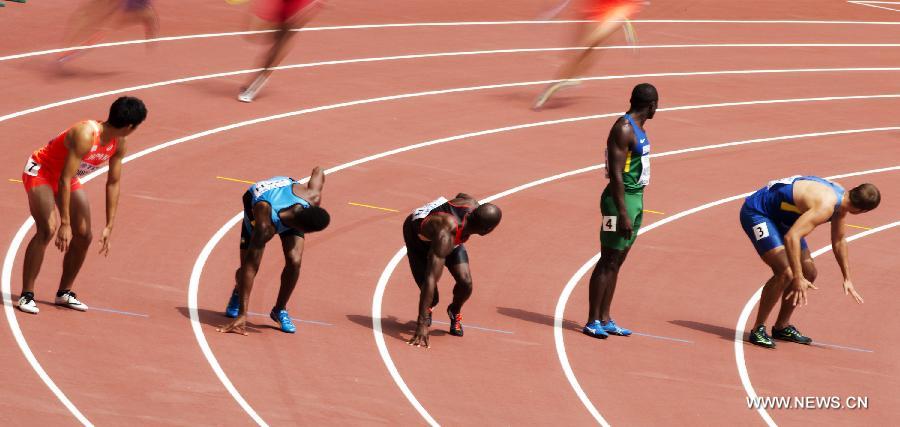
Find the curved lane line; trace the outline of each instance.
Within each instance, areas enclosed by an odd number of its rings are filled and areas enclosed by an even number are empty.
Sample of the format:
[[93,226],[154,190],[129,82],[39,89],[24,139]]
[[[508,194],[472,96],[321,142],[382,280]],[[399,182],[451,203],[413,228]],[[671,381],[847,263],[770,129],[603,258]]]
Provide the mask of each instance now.
[[[123,159],[124,164],[157,151],[199,138],[233,129],[278,119],[310,113],[378,102],[450,93],[464,92],[505,87],[533,85],[541,82],[521,82],[506,84],[458,88],[405,94],[353,101],[300,110],[239,122],[197,133],[151,147],[130,155]],[[50,378],[34,356],[22,334],[21,329],[12,310],[11,291],[11,273],[16,254],[34,220],[28,217],[12,240],[4,261],[2,279],[2,290],[4,305],[10,309],[6,312],[13,335],[21,337],[17,343],[25,358],[59,400],[79,419],[85,418],[75,407]],[[900,98],[900,94],[887,94],[883,95],[871,95],[767,100],[698,105],[667,108],[659,111],[668,111],[762,104],[774,104],[798,102],[812,102],[842,100]],[[459,136],[401,148],[354,161],[340,166],[333,170],[338,170],[390,155],[428,145],[460,139]],[[546,124],[562,123],[614,116],[621,113],[581,117],[544,122]],[[109,166],[105,166],[81,179],[84,183],[107,172]],[[500,129],[507,130],[537,126],[535,123]],[[722,73],[726,74],[743,73],[747,72],[732,71],[730,72],[699,72],[705,75]],[[495,133],[502,130],[466,134],[471,136]],[[624,76],[604,76],[595,79],[613,78],[628,78]],[[691,73],[675,73],[676,76],[685,76],[696,75]],[[778,72],[790,72],[785,70],[768,70]],[[237,394],[236,401],[242,400]]]
[[[900,71],[900,67],[857,67],[851,68],[772,69],[711,71],[699,72],[679,72],[602,76],[573,79],[579,81],[613,80],[634,78],[722,75],[799,73],[838,72],[883,72]],[[112,95],[188,82],[257,72],[262,69],[248,69],[182,78],[123,88],[72,98],[35,107],[0,116],[0,122],[30,114],[66,105]],[[329,65],[409,59],[447,56],[546,51],[568,49],[574,48],[549,48],[547,49],[513,49],[488,51],[457,52],[354,59],[329,61],[281,66],[275,69],[303,68]],[[406,98],[407,97],[500,88],[547,84],[560,80],[542,80],[536,81],[469,87],[401,95],[393,97],[374,98],[365,101],[373,102],[382,100]]]
[[[297,32],[305,32],[343,30],[395,28],[432,27],[477,26],[520,25],[546,25],[584,23],[593,21],[577,20],[561,20],[555,21],[534,20],[530,21],[495,21],[414,23],[384,24],[371,24],[339,26],[309,27],[291,30]],[[276,30],[259,30],[257,31],[245,31],[214,33],[195,34],[161,37],[150,39],[139,39],[115,42],[102,43],[90,45],[59,48],[8,55],[0,57],[0,62],[10,60],[71,51],[160,42],[233,36],[262,34],[274,32]],[[900,22],[884,21],[811,21],[789,20],[750,20],[746,21],[736,20],[633,20],[632,23],[693,24],[750,24],[779,25],[783,24],[794,25],[814,24],[835,25],[900,25]]]
[[[597,254],[580,267],[564,287],[557,304],[554,316],[554,332],[556,348],[560,362],[572,387],[590,413],[594,413],[598,410],[587,397],[574,374],[568,359],[562,333],[562,323],[565,307],[572,292],[578,283],[592,266],[600,259],[600,253]],[[711,202],[688,210],[687,210],[653,223],[638,231],[640,235],[665,224],[695,213],[730,202],[742,199],[754,192],[749,192]],[[879,173],[900,170],[900,166],[894,166],[826,177],[829,179],[837,179],[861,175]],[[754,390],[749,385],[749,377],[744,384],[748,394],[751,398],[756,396]],[[763,409],[761,413],[768,424],[771,420]],[[737,343],[735,352],[740,351],[742,356],[742,346],[739,351]],[[743,384],[745,373],[741,375]],[[745,310],[749,316],[749,311],[745,306]]]
[[[750,298],[744,307],[739,316],[737,325],[735,329],[735,338],[734,345],[735,357],[738,373],[748,398],[752,400],[759,399],[752,385],[746,365],[744,353],[744,328],[755,305],[759,302],[763,287],[761,286]],[[848,242],[900,225],[900,221],[898,221],[856,234],[847,238]],[[760,406],[756,411],[769,427],[774,427],[777,425],[768,413],[764,407]],[[814,258],[832,249],[830,244],[818,250],[810,255]],[[857,351],[869,351],[839,346],[835,346],[840,348],[851,349]]]

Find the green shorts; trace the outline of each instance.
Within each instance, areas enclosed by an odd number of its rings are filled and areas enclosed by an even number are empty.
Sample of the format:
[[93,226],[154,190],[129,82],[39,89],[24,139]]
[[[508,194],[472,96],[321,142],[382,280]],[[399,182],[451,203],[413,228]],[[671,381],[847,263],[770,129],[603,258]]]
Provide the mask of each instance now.
[[637,192],[624,192],[624,198],[627,214],[632,224],[633,232],[630,238],[619,234],[617,225],[618,221],[618,212],[613,195],[608,186],[601,195],[600,204],[602,219],[600,234],[601,246],[619,250],[623,250],[632,246],[637,236],[640,227],[642,223],[643,213],[643,191]]

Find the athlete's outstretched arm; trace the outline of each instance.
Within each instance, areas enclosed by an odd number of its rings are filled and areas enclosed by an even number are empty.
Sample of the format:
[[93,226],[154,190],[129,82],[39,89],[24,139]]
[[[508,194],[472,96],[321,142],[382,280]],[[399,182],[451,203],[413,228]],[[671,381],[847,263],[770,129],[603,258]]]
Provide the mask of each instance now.
[[620,123],[625,120],[620,119],[613,127],[610,132],[607,142],[607,168],[614,201],[618,211],[617,232],[629,239],[630,239],[633,232],[633,227],[629,218],[624,198],[624,183],[622,174],[627,153],[631,146],[634,136],[633,131],[628,123]]
[[425,283],[420,292],[420,296],[418,308],[417,329],[414,335],[408,342],[408,344],[418,346],[430,347],[429,341],[427,320],[428,316],[428,311],[431,307],[437,284],[442,274],[446,258],[453,249],[453,237],[449,231],[445,228],[441,228],[432,240],[427,258],[428,262],[426,274]]
[[801,239],[810,234],[815,227],[827,221],[831,213],[826,203],[820,203],[802,214],[784,236],[786,254],[793,277],[790,289],[785,299],[791,300],[792,305],[807,304],[806,292],[808,288],[819,289],[804,277],[801,260]]
[[310,199],[309,202],[315,205],[319,205],[321,201],[321,194],[325,180],[325,174],[321,167],[317,166],[311,171],[310,179],[307,185]]
[[238,280],[238,291],[241,298],[238,317],[229,324],[218,329],[219,332],[234,332],[246,335],[246,317],[250,295],[266,244],[275,234],[276,229],[270,218],[271,208],[267,203],[257,203],[253,208],[253,212],[256,222],[252,231],[246,254],[241,261],[241,266],[237,276]]
[[120,183],[122,168],[122,163],[126,153],[126,140],[124,137],[119,140],[116,151],[109,161],[109,171],[107,176],[106,193],[106,225],[102,233],[100,241],[100,253],[107,257],[110,249],[110,239],[117,211],[120,189]]
[[833,252],[837,262],[841,270],[843,278],[843,288],[845,295],[851,295],[858,304],[864,303],[863,298],[857,293],[851,280],[847,245],[845,231],[845,227],[846,213],[833,220],[831,224],[831,236]]
[[67,251],[69,242],[71,238],[70,213],[71,187],[71,179],[75,177],[83,157],[88,154],[93,144],[93,129],[86,124],[80,124],[70,129],[65,138],[64,144],[69,151],[59,179],[58,189],[60,221],[55,244],[63,252]]

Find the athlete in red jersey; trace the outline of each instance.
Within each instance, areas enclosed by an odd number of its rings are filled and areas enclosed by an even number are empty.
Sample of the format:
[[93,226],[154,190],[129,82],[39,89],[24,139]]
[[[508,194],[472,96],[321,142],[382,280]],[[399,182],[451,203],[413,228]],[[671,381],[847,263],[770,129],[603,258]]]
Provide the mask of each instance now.
[[557,82],[550,84],[536,100],[533,109],[538,110],[546,103],[555,92],[564,87],[577,84],[576,78],[580,76],[591,64],[589,60],[591,52],[639,11],[645,1],[639,0],[585,0],[583,12],[585,19],[591,22],[582,27],[578,38],[580,46],[586,47],[561,68],[556,78]]
[[[76,124],[33,153],[27,162],[22,176],[32,217],[35,221],[36,233],[29,243],[25,252],[23,272],[23,289],[18,304],[19,310],[36,315],[40,311],[34,301],[34,283],[41,266],[46,248],[55,234],[57,247],[64,253],[63,270],[56,298],[56,304],[83,311],[88,307],[79,301],[71,288],[84,260],[92,238],[88,198],[81,189],[80,178],[98,169],[105,163],[110,163],[106,191],[106,225],[100,240],[100,254],[108,255],[110,247],[110,238],[117,210],[122,162],[125,152],[125,140],[146,117],[146,108],[141,100],[131,97],[121,97],[111,105],[108,119],[103,122],[88,120]],[[58,221],[55,213],[58,208]]]
[[498,225],[501,219],[501,210],[491,203],[481,204],[471,196],[461,193],[452,200],[447,200],[442,197],[417,209],[406,218],[402,229],[412,275],[420,289],[419,310],[416,333],[407,343],[411,345],[429,347],[429,328],[431,324],[432,309],[439,303],[437,285],[443,270],[443,265],[447,267],[456,282],[453,291],[453,302],[446,308],[450,319],[450,334],[463,337],[461,308],[472,293],[472,282],[466,249],[463,245],[472,234],[487,235]]
[[251,28],[260,29],[274,29],[273,41],[263,63],[262,70],[256,74],[249,84],[239,92],[238,100],[242,102],[252,102],[259,91],[265,84],[273,71],[273,68],[278,66],[287,54],[295,34],[292,30],[304,27],[314,16],[321,5],[321,0],[256,0],[252,5],[253,12],[257,19]]

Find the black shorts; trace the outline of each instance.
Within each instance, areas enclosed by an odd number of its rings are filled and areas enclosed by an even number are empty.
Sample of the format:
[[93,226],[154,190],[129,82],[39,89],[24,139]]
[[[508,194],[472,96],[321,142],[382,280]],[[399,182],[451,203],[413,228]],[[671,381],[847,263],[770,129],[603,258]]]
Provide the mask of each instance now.
[[[424,284],[426,279],[428,262],[428,255],[430,248],[430,242],[423,241],[418,237],[417,226],[417,222],[412,220],[412,215],[409,215],[404,222],[403,227],[403,235],[407,250],[407,256],[412,273],[417,285],[421,288]],[[467,264],[469,261],[468,255],[464,245],[460,244],[454,248],[452,252],[445,258],[445,265],[448,267],[460,264]]]
[[[243,196],[244,219],[242,222],[241,230],[240,249],[245,251],[249,246],[250,240],[252,233],[252,227],[255,225],[255,221],[253,213],[252,198],[250,191],[246,191]],[[279,234],[279,236],[282,240],[287,236],[294,236],[303,238],[305,234],[301,231],[293,229],[289,229]]]

